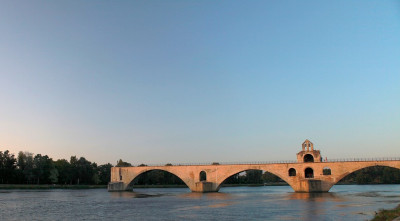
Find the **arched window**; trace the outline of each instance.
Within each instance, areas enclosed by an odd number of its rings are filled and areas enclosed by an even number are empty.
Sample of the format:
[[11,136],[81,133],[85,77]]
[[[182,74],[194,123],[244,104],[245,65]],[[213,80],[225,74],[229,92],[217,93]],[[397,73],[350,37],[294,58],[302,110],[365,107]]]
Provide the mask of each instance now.
[[323,170],[323,175],[331,175],[331,169],[328,167],[324,167]]
[[289,174],[289,176],[296,176],[296,170],[294,168],[290,168],[288,172]]
[[313,169],[311,168],[306,168],[305,171],[305,178],[314,178]]
[[314,162],[314,157],[310,154],[306,154],[304,157],[304,162]]
[[207,176],[205,171],[201,171],[200,174],[200,181],[206,181],[207,180]]

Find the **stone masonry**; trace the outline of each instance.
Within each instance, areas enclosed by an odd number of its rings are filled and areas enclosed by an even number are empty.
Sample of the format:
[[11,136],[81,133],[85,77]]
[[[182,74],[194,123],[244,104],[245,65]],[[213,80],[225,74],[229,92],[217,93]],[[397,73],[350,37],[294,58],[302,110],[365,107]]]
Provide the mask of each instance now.
[[[323,161],[319,150],[314,150],[314,146],[310,141],[306,140],[302,145],[302,150],[297,155],[297,163],[257,164],[219,165],[168,166],[154,166],[132,167],[113,167],[111,171],[111,181],[108,186],[108,191],[121,191],[132,190],[134,183],[134,179],[143,173],[153,170],[161,170],[169,172],[177,176],[194,192],[217,192],[220,188],[222,183],[231,176],[244,171],[251,170],[260,170],[267,171],[279,177],[290,185],[295,192],[328,192],[332,186],[346,176],[353,172],[367,167],[376,166],[385,166],[400,169],[400,160],[380,161],[363,161],[341,162],[335,162]],[[200,174],[203,170],[206,174],[206,180],[200,181]],[[324,169],[330,170],[330,174],[324,175]]]

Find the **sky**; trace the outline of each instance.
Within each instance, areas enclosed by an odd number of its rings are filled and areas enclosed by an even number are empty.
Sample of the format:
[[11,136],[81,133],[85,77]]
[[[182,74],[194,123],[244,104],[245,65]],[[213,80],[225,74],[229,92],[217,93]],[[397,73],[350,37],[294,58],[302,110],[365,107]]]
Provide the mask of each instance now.
[[309,138],[327,159],[374,157],[400,157],[400,1],[390,1],[172,1],[157,0],[139,1],[17,1],[1,1],[0,15],[0,151],[9,150],[16,155],[19,151],[46,154],[56,160],[76,155],[101,164],[109,162],[113,164],[122,159],[135,165],[139,164],[272,161],[279,160],[295,160],[304,140]]

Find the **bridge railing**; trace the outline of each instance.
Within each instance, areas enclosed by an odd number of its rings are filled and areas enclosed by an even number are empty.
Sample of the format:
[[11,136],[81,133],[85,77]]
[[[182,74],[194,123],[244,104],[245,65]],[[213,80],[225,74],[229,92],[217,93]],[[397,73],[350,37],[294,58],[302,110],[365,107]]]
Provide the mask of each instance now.
[[261,161],[243,162],[217,162],[199,163],[182,163],[170,164],[172,163],[164,164],[146,164],[146,166],[195,166],[214,165],[250,165],[269,164],[282,164],[293,163],[297,163],[297,161],[293,160],[289,161]]
[[[164,164],[145,164],[145,166],[195,166],[216,165],[250,165],[271,164],[289,164],[298,163],[297,160],[284,160],[280,161],[263,161],[241,162],[218,162],[196,163],[178,163],[170,164],[172,163]],[[376,161],[400,161],[400,157],[383,157],[379,158],[349,158],[327,159],[323,159],[322,163],[327,162],[355,162]]]
[[400,161],[400,157],[382,157],[380,158],[353,158],[335,159],[327,159],[327,161],[324,160],[323,162],[357,162],[374,161]]

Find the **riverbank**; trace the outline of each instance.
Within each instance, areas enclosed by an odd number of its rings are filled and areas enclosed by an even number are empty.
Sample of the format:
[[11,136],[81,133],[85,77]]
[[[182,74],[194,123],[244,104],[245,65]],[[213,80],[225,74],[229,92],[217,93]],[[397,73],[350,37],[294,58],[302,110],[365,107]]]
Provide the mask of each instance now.
[[107,187],[107,185],[61,185],[41,184],[37,184],[39,185],[31,184],[0,184],[0,189],[97,189],[102,188],[106,189]]
[[391,220],[389,221],[396,220],[400,220],[400,203],[396,208],[388,210],[379,210],[379,211],[372,220],[373,221],[384,221]]

